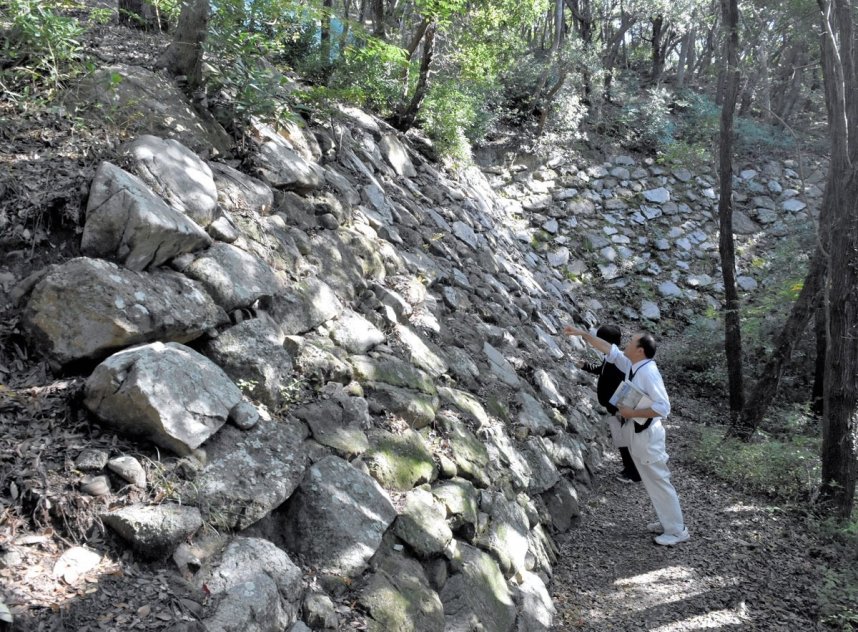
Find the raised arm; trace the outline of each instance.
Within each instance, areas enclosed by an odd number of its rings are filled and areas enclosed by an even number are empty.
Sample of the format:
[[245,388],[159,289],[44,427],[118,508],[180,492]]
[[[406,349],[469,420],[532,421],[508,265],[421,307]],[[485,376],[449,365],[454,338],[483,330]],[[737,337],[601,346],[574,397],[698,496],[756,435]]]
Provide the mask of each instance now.
[[575,336],[580,336],[587,344],[604,354],[607,355],[611,350],[612,345],[606,341],[591,334],[587,331],[570,325],[566,325],[563,330],[566,335]]

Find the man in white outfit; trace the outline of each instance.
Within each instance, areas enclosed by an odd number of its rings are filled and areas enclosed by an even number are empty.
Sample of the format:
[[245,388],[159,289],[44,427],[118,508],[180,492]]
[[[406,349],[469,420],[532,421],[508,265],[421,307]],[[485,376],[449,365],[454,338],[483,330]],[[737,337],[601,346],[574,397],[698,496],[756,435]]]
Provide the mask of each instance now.
[[567,335],[580,336],[591,346],[604,354],[607,361],[612,363],[626,375],[626,379],[646,394],[653,401],[649,407],[634,409],[619,407],[618,412],[624,418],[635,422],[623,424],[623,430],[627,433],[632,457],[656,512],[659,522],[649,523],[648,528],[652,531],[662,533],[654,539],[658,545],[670,546],[687,541],[690,537],[684,522],[677,494],[670,480],[670,473],[667,466],[668,457],[665,447],[665,431],[661,421],[670,413],[670,403],[661,375],[653,359],[656,351],[655,339],[648,333],[639,333],[633,336],[622,352],[617,347],[581,329],[568,326],[563,329]]

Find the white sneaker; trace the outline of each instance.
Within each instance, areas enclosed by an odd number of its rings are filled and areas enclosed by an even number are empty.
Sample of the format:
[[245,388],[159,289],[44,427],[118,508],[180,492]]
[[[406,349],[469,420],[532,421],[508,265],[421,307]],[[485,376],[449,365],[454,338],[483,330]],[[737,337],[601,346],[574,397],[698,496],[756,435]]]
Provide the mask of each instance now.
[[647,524],[647,530],[652,533],[661,534],[665,531],[660,521],[654,521],[656,522],[651,522]]
[[690,540],[690,535],[686,527],[678,534],[669,534],[665,533],[654,538],[655,543],[662,546],[671,546]]

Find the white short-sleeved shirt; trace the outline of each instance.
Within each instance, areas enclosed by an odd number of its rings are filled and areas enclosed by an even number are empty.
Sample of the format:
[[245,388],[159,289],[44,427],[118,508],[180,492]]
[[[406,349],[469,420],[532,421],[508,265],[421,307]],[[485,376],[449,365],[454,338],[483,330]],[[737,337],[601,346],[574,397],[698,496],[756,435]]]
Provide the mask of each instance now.
[[633,364],[616,345],[612,345],[606,359],[620,369],[629,379],[630,371],[635,373],[632,383],[646,393],[654,403],[650,407],[661,415],[662,419],[670,414],[670,404],[668,395],[658,368],[653,360],[645,359]]

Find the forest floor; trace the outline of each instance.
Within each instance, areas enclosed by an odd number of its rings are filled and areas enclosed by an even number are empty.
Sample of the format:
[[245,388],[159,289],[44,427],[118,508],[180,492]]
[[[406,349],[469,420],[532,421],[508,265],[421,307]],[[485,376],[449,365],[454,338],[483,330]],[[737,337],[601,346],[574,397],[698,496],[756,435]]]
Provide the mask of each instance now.
[[557,539],[561,550],[551,591],[557,608],[556,629],[605,632],[626,631],[673,632],[695,630],[766,630],[776,631],[851,630],[849,622],[831,628],[820,623],[820,589],[832,569],[855,557],[818,529],[809,517],[783,508],[762,497],[745,494],[702,472],[689,455],[701,423],[701,403],[678,398],[666,423],[670,470],[691,536],[689,541],[670,548],[655,545],[646,525],[657,518],[642,484],[621,483],[615,476],[621,468],[619,453],[609,455],[593,479],[593,486],[581,499],[581,514],[577,527]]

